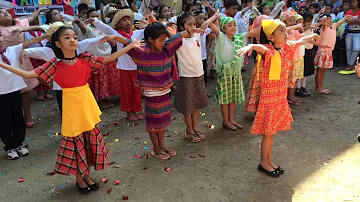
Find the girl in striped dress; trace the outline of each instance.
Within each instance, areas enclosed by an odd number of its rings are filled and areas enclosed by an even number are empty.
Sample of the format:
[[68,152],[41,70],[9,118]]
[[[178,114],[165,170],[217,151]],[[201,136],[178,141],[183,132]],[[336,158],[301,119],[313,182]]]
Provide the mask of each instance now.
[[[172,106],[170,96],[171,87],[173,86],[173,82],[171,72],[175,52],[182,46],[182,39],[191,37],[195,33],[202,33],[203,30],[196,28],[187,29],[187,30],[176,34],[168,39],[168,33],[164,25],[156,22],[151,24],[145,29],[144,34],[146,45],[142,50],[137,49],[133,49],[127,53],[133,60],[136,63],[138,76],[137,77],[136,84],[144,91],[145,99],[146,127],[153,145],[153,150],[151,153],[153,156],[162,160],[166,160],[177,155],[174,150],[165,147],[164,140],[164,133],[166,129],[170,124],[171,120],[171,110]],[[114,40],[123,43],[124,38],[120,37],[114,37]],[[132,40],[127,39],[129,43]]]

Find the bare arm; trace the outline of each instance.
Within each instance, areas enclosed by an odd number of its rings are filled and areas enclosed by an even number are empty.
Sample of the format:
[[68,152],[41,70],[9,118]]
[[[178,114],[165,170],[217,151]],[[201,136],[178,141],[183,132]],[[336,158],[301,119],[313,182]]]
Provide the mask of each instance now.
[[87,28],[85,24],[86,23],[84,23],[78,19],[75,19],[73,22],[80,28],[81,32],[85,35],[87,34]]
[[141,45],[140,41],[133,41],[133,42],[123,48],[112,54],[107,56],[104,56],[104,60],[103,61],[104,63],[108,62],[113,61],[125,54],[130,50],[134,48],[136,48],[141,49]]
[[26,79],[34,78],[38,78],[38,76],[34,70],[30,71],[26,71],[19,68],[15,68],[9,65],[5,64],[1,62],[0,63],[0,67],[5,69],[9,71]]
[[334,28],[336,28],[340,27],[339,26],[347,21],[351,21],[350,22],[352,21],[352,16],[345,16],[345,17],[338,21],[338,22],[332,24],[336,27]]
[[37,17],[41,14],[40,13],[47,10],[47,8],[39,8],[38,10],[28,16],[27,18],[29,22],[33,22],[36,18],[39,18]]
[[104,36],[100,41],[100,43],[103,43],[107,41],[112,40],[116,41],[124,45],[128,45],[129,42],[128,42],[126,38],[118,36],[119,35],[107,35],[109,36]]
[[258,44],[250,44],[246,46],[237,51],[237,54],[244,55],[248,53],[252,53],[253,50],[255,50],[258,54],[265,55],[266,51],[268,50],[264,45]]
[[40,42],[45,39],[49,39],[50,37],[46,35],[42,35],[37,37],[32,38],[29,40],[24,42],[22,46],[23,48],[24,49],[25,49],[32,45]]
[[197,28],[191,28],[193,29],[189,29],[181,32],[179,33],[181,34],[183,38],[189,38],[195,33],[203,33],[204,31],[204,30]]
[[40,26],[30,26],[28,27],[22,28],[21,31],[22,32],[36,31],[40,31],[44,32],[44,29]]
[[311,42],[309,41],[313,41],[316,43],[313,45],[321,45],[321,38],[320,36],[316,34],[311,34],[313,35],[306,36],[302,38],[297,41],[295,41],[295,43],[301,45],[306,45],[304,44]]
[[213,32],[215,33],[216,37],[219,37],[220,33],[219,29],[214,23],[210,23],[209,26],[209,27],[212,31]]

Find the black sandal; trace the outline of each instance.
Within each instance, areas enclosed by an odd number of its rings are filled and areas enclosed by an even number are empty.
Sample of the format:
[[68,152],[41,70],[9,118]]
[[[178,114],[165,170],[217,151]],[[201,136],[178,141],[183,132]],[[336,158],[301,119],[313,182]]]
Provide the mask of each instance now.
[[89,185],[85,180],[84,178],[85,183],[87,184],[91,191],[97,191],[99,188],[99,184],[95,182],[95,181],[91,179],[94,183],[95,184]]
[[82,194],[86,195],[90,193],[91,191],[89,187],[81,188],[77,182],[76,185],[78,189],[78,191]]
[[277,170],[271,171],[269,171],[264,168],[259,164],[258,167],[258,171],[262,172],[269,176],[274,177],[279,177],[280,175],[280,174]]

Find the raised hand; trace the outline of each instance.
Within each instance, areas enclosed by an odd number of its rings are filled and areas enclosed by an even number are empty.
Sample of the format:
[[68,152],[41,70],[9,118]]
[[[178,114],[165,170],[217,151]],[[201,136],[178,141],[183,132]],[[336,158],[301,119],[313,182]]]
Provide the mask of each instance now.
[[136,22],[135,21],[135,26],[139,28],[140,29],[144,29],[148,26],[148,22],[145,20],[141,20]]
[[252,44],[248,45],[236,51],[237,53],[237,54],[245,56],[243,55],[246,55],[248,53],[252,53],[253,51],[254,50],[252,45],[250,45]]
[[93,23],[95,20],[94,18],[89,18],[84,21],[82,22],[85,24]]
[[143,48],[140,48],[146,45],[146,44],[142,42],[144,41],[135,40],[133,41],[128,45],[131,47],[139,50],[143,50]]
[[193,29],[189,29],[189,30],[191,34],[198,33],[203,34],[204,32],[204,30],[200,28],[191,28]]
[[315,34],[314,34],[312,38],[317,44],[321,44],[322,42],[321,41],[321,37],[319,35]]
[[110,44],[115,41],[116,41],[116,40],[118,36],[114,35],[107,35],[105,36],[98,42],[102,43],[109,42]]

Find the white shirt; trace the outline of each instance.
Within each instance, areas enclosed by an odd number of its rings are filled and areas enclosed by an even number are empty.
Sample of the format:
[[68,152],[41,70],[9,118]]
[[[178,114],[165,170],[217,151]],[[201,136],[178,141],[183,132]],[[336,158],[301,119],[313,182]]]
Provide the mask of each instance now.
[[[313,35],[313,31],[312,30],[308,30],[301,35],[305,36],[303,37],[311,35],[312,33]],[[313,48],[313,44],[309,43],[307,43],[304,45],[305,49],[312,49]]]
[[[18,76],[19,75],[14,74],[3,68],[0,68],[0,95],[11,93],[22,89],[27,87],[22,77]],[[18,44],[20,45],[12,46],[7,48],[5,53],[4,54],[8,59],[10,63],[11,66],[15,68],[19,68],[19,60],[20,54],[22,51],[22,44]],[[1,55],[0,57],[0,62],[3,62]]]
[[207,58],[206,43],[207,34],[208,36],[211,32],[211,29],[210,28],[206,28],[203,35],[201,37],[201,52],[202,60],[208,59]]
[[344,16],[344,11],[340,12],[337,16],[337,18],[338,18],[342,19]]
[[[25,36],[25,40],[27,41],[35,37],[41,36],[41,33],[40,36],[36,30],[35,33],[36,36],[32,36],[29,32],[25,32],[24,34]],[[29,47],[29,48],[40,47],[44,47],[47,43],[46,39],[42,40],[41,43],[43,45],[40,45],[40,42],[32,45],[30,46]]]
[[[33,48],[25,49],[25,50],[28,54],[28,56],[33,58],[36,59],[40,59],[46,61],[48,61],[56,57],[52,49],[48,47],[35,47],[37,48]],[[86,39],[82,41],[81,41],[78,43],[79,45],[77,49],[77,53],[80,54],[92,49],[94,49],[100,44],[99,41],[104,37],[100,37],[96,38]],[[53,82],[53,90],[62,90],[62,88],[55,82]]]
[[[117,69],[126,70],[137,70],[137,66],[132,59],[128,54],[125,54],[118,58],[117,63]],[[98,30],[99,28],[99,30],[107,35],[115,35],[125,38],[124,36],[123,36],[111,27],[110,26],[105,24],[97,19],[95,19],[93,23]],[[142,40],[144,37],[144,30],[135,30],[133,33],[133,35],[131,37],[132,40]],[[117,42],[117,49],[119,50],[123,48],[123,44]]]
[[204,74],[202,62],[201,51],[201,38],[200,34],[196,33],[198,34],[193,34],[191,38],[183,38],[182,41],[182,45],[176,52],[178,58],[178,62],[179,76],[182,77],[199,77],[203,75]]

